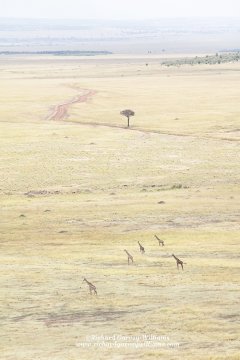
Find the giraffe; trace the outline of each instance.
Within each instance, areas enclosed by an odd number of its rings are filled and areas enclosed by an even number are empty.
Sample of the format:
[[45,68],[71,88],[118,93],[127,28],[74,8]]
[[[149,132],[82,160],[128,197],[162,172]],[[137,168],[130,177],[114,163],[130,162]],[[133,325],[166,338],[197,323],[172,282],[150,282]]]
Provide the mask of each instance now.
[[92,290],[95,294],[96,296],[97,294],[97,292],[96,287],[85,278],[84,278],[83,282],[84,281],[88,284],[90,293],[91,296],[92,294]]
[[138,240],[139,247],[140,249],[140,251],[142,254],[145,253],[145,249],[144,248],[140,243]]
[[133,256],[130,254],[129,253],[125,248],[124,250],[126,253],[128,257],[128,266],[130,261],[133,263]]
[[160,237],[159,239],[157,235],[154,235],[155,237],[158,241],[159,243],[159,247],[161,243],[162,247],[163,246],[165,245],[163,240],[160,239]]
[[177,263],[177,267],[179,271],[179,265],[181,265],[183,271],[183,263],[184,265],[183,261],[182,261],[173,254],[172,255],[175,259]]

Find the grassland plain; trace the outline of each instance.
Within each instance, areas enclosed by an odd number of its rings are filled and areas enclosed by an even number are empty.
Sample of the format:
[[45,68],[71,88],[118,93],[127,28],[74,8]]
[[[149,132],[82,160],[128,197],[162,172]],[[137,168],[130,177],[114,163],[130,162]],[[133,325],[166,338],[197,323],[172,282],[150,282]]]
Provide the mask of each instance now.
[[[0,183],[1,215],[0,219],[1,273],[1,358],[5,360],[146,359],[240,360],[239,325],[239,172],[240,64],[204,65],[165,68],[158,57],[130,57],[64,58],[23,56],[19,57],[0,57],[1,100],[0,107],[0,132],[1,174]],[[91,346],[83,348],[80,344],[94,335],[114,336],[137,336],[148,335],[169,337],[168,343],[178,343],[179,347],[112,348]],[[72,101],[61,121],[50,120],[57,106]],[[130,129],[126,129],[126,120],[118,113],[125,108],[132,108],[136,113]],[[99,296],[90,296],[83,277],[95,283]],[[87,89],[96,92],[84,102],[72,102]],[[187,262],[183,271],[178,271],[172,253]],[[128,267],[125,248],[134,256],[134,264]],[[165,247],[159,247],[154,233],[165,240]],[[145,255],[141,255],[137,243],[138,239],[146,249]]]

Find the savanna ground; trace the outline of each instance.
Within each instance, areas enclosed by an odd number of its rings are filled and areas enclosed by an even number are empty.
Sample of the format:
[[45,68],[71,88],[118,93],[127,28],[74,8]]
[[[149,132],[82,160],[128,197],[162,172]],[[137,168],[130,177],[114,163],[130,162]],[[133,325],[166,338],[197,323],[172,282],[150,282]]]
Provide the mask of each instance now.
[[[14,57],[0,59],[1,100],[0,105],[0,136],[1,170],[0,187],[1,209],[0,245],[1,293],[1,358],[7,360],[144,359],[240,359],[239,326],[239,174],[240,64],[163,67],[157,57],[122,57],[110,56],[98,58]],[[110,349],[104,348],[83,348],[80,344],[93,335],[114,336],[137,336],[148,335],[169,337],[163,343],[178,343],[179,347]],[[126,130],[126,119],[118,115],[125,107],[134,110],[137,114],[131,120],[132,128]],[[57,121],[53,115],[58,105],[70,103],[66,111]],[[97,286],[98,296],[90,296],[84,277]],[[186,263],[184,271],[178,271],[172,252]],[[124,248],[134,256],[134,264],[128,266]],[[88,90],[94,94],[81,102],[74,101]],[[159,247],[154,234],[165,240],[165,247]],[[140,255],[137,240],[143,244],[147,254]]]

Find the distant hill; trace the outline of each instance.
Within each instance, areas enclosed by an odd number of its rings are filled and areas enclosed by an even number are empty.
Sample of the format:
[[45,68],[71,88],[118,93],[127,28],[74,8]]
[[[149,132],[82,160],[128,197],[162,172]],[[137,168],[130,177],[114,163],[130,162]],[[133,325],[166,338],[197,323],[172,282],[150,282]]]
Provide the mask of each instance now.
[[107,55],[112,54],[112,52],[106,51],[71,51],[65,50],[67,51],[0,51],[0,55],[46,55],[65,56],[90,56],[103,55]]
[[44,51],[79,51],[86,52],[90,49],[97,52],[104,50],[116,53],[156,54],[165,53],[214,53],[224,49],[234,49],[239,47],[240,22],[240,18],[179,18],[175,19],[171,18],[167,19],[128,21],[71,20],[25,19],[6,19],[0,18],[0,51],[31,52],[41,53]]

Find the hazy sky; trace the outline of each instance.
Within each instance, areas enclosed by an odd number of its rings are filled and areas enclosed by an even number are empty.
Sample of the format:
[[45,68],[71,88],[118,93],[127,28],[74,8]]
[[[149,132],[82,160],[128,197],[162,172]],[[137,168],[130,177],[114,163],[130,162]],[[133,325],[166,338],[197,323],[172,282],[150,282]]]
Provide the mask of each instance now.
[[219,17],[223,16],[240,17],[240,0],[0,0],[0,17],[40,18],[67,18],[90,19],[143,19],[167,17],[215,16]]

